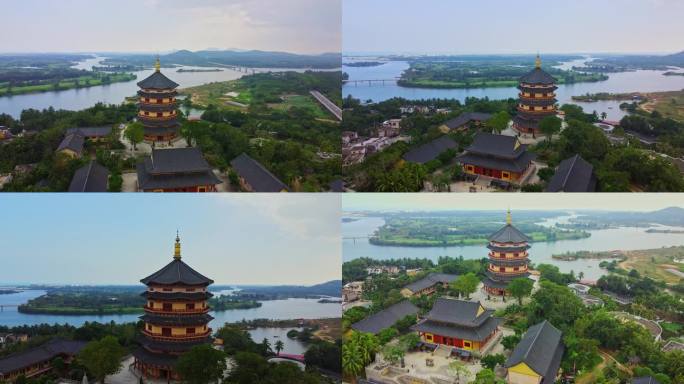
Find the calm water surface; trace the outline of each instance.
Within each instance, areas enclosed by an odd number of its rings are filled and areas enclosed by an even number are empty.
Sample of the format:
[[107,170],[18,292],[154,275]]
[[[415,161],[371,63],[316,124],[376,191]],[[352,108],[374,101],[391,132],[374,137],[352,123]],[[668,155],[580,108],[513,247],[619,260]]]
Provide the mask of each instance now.
[[[99,102],[110,104],[121,104],[126,97],[134,96],[138,90],[137,83],[153,73],[154,69],[132,72],[138,76],[136,80],[86,88],[12,96],[0,97],[0,113],[7,113],[16,118],[20,116],[22,110],[31,108],[36,109],[42,109],[52,107],[56,109],[81,110],[90,107]],[[213,82],[235,80],[246,74],[226,67],[221,72],[176,72],[179,68],[190,69],[212,69],[208,67],[183,66],[175,68],[162,68],[163,73],[183,88],[197,86]],[[96,57],[79,63],[73,68],[89,70],[102,61],[105,57]],[[259,72],[271,71],[275,72],[282,71],[295,71],[302,72],[306,69],[270,68],[254,68]]]
[[[331,303],[327,304],[318,303],[316,299],[294,299],[263,301],[261,307],[251,309],[210,312],[215,318],[210,324],[214,330],[220,328],[224,323],[263,318],[270,319],[308,319],[341,317],[341,308],[340,304]],[[138,321],[139,314],[114,315],[98,316],[93,315],[83,316],[73,316],[38,314],[22,314],[17,311],[16,305],[25,303],[29,300],[45,294],[43,290],[30,290],[15,294],[0,295],[0,306],[7,305],[14,305],[10,307],[4,307],[0,313],[0,325],[6,326],[31,325],[46,323],[51,324],[67,324],[79,326],[87,321],[105,323],[113,321],[118,323]],[[296,340],[287,339],[286,333],[293,328],[258,328],[250,332],[255,341],[260,342],[265,338],[269,339],[272,345],[279,339],[285,343],[285,353],[301,354],[307,349],[306,345]]]
[[[592,103],[582,103],[571,101],[572,96],[603,92],[616,93],[668,91],[675,91],[684,89],[684,76],[662,76],[663,71],[657,71],[640,70],[640,71],[609,74],[609,80],[600,82],[560,85],[556,95],[560,104],[573,103],[582,106],[587,113],[595,110],[599,113],[606,112],[609,120],[619,120],[627,113],[619,109],[620,101],[604,101]],[[363,101],[370,100],[378,102],[397,97],[416,100],[420,99],[441,98],[457,99],[463,101],[468,97],[498,99],[517,98],[518,92],[516,87],[469,89],[444,89],[412,88],[400,87],[394,82],[387,82],[382,85],[377,83],[369,84],[344,84],[343,89],[343,97],[350,95]],[[391,61],[377,67],[355,67],[343,66],[343,71],[349,74],[349,80],[393,79],[400,76],[410,65],[405,61]],[[564,63],[558,67],[564,69],[569,69],[573,66],[581,66],[592,58],[587,58]]]
[[[538,243],[531,243],[530,258],[533,263],[550,263],[556,265],[564,272],[584,272],[586,278],[597,279],[605,272],[598,267],[600,260],[586,260],[566,261],[552,260],[551,255],[577,251],[601,251],[650,249],[673,246],[684,245],[684,234],[660,233],[647,233],[645,228],[622,227],[613,229],[595,230],[590,231],[591,237],[583,239]],[[347,261],[361,257],[369,257],[375,259],[406,258],[425,258],[436,260],[441,256],[457,257],[462,256],[467,259],[479,259],[487,256],[488,249],[483,245],[441,247],[413,247],[379,246],[370,244],[367,239],[358,239],[354,240],[349,238],[368,236],[385,223],[382,218],[370,217],[351,222],[342,223],[343,243],[343,260]],[[544,220],[540,224],[549,226],[559,222],[567,222],[572,216]],[[654,225],[653,227],[668,228]]]

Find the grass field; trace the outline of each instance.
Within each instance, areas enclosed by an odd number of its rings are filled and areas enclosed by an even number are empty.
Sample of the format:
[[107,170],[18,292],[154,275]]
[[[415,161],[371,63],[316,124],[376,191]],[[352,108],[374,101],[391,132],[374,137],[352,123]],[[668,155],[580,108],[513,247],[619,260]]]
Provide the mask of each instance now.
[[317,101],[310,95],[283,95],[283,103],[273,103],[269,104],[270,108],[278,110],[288,110],[294,107],[306,109],[313,113],[316,118],[324,118],[329,117]]
[[664,281],[671,284],[677,284],[682,278],[667,270],[674,269],[684,272],[684,265],[680,263],[675,263],[673,259],[680,259],[684,258],[684,246],[675,247],[647,250],[641,250],[624,252],[627,259],[619,264],[619,267],[628,270],[635,269],[643,276],[647,276],[653,279]]
[[[252,100],[250,90],[243,86],[239,80],[234,81],[220,82],[211,83],[195,87],[181,89],[179,94],[189,95],[193,103],[202,107],[206,107],[211,104],[221,107],[230,108],[235,108],[235,106],[227,104],[226,101],[231,101],[246,105],[250,104]],[[239,96],[227,96],[231,93],[235,93]]]
[[[26,85],[15,85],[10,89],[8,83],[0,83],[0,96],[17,95],[23,94],[45,92],[66,90],[79,87],[84,88],[103,85],[103,81],[101,77],[97,76],[83,76],[73,79],[63,80],[58,83],[49,83]],[[134,80],[137,79],[135,75],[124,73],[109,74],[110,83],[123,82]]]
[[684,121],[684,90],[680,91],[651,93],[646,95],[649,101],[645,103],[640,107],[649,113],[655,110],[664,116],[680,121]]

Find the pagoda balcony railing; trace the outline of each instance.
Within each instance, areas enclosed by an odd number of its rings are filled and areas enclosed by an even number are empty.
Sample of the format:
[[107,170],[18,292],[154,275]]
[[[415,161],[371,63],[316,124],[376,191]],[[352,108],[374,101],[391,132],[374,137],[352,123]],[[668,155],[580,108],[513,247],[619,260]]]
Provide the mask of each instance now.
[[488,271],[494,274],[506,276],[511,276],[524,274],[528,272],[528,269],[521,269],[517,271],[512,271],[504,272],[488,268]]
[[523,113],[538,114],[547,114],[551,112],[555,113],[557,110],[554,105],[554,107],[550,109],[537,110],[527,109],[526,109],[519,107],[517,109],[518,111]]
[[144,306],[144,310],[151,313],[160,314],[171,314],[175,315],[180,314],[201,314],[208,313],[210,310],[209,306],[205,308],[187,309],[173,309],[169,310],[154,308],[148,306]]
[[203,340],[210,336],[212,333],[212,329],[208,328],[206,332],[202,333],[194,334],[190,336],[186,335],[166,336],[159,334],[155,334],[151,333],[146,330],[143,330],[142,333],[149,338],[156,341],[177,342],[189,342]]
[[490,258],[500,260],[517,260],[527,258],[529,255],[527,251],[521,254],[520,252],[518,256],[510,257],[501,257],[497,255],[494,254],[494,252],[489,252],[488,255]]
[[177,103],[177,101],[175,98],[171,101],[167,102],[161,102],[145,101],[144,99],[140,99],[139,102],[139,104],[143,105],[158,106],[163,106],[172,105]]
[[498,247],[503,248],[509,247],[512,248],[527,246],[528,244],[527,242],[513,243],[501,243],[494,241],[492,241],[491,244]]
[[556,85],[555,84],[541,85],[536,85],[528,83],[521,83],[520,82],[519,87],[534,89],[543,89],[556,87]]
[[167,116],[160,116],[140,115],[139,113],[138,118],[142,120],[157,121],[163,121],[174,120],[178,118],[178,115],[176,114],[171,115]]
[[544,95],[540,96],[537,94],[532,94],[526,95],[521,92],[518,94],[519,98],[525,99],[544,100],[552,100],[556,98],[556,94],[554,93],[553,93],[549,95]]

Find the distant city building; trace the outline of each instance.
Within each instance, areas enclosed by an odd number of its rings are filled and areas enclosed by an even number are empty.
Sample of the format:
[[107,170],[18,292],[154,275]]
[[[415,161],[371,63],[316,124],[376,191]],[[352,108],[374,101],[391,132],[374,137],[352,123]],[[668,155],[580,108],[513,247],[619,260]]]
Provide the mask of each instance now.
[[155,67],[155,71],[147,78],[137,83],[140,90],[138,91],[139,99],[139,107],[138,120],[144,125],[144,137],[146,141],[158,142],[165,141],[170,141],[178,137],[179,127],[177,120],[177,106],[176,99],[177,93],[176,89],[179,85],[161,73],[161,66],[158,58]]
[[446,289],[459,277],[455,274],[431,273],[423,278],[407,285],[401,290],[401,294],[405,297],[419,296],[426,295],[431,295],[436,292],[438,285]]
[[592,166],[578,154],[570,158],[563,160],[556,169],[556,172],[550,181],[545,192],[595,192],[597,185],[597,179]]
[[60,357],[67,367],[72,363],[76,355],[84,348],[87,343],[83,341],[71,341],[55,339],[44,344],[38,347],[19,352],[0,359],[0,380],[12,382],[20,376],[31,378],[37,377],[51,372],[53,368],[52,363],[56,357]]
[[489,242],[487,247],[490,251],[488,255],[488,265],[485,273],[486,277],[483,281],[484,289],[488,294],[500,296],[504,296],[509,295],[507,288],[511,280],[518,278],[527,278],[529,275],[528,267],[529,263],[529,256],[528,251],[530,238],[512,225],[512,217],[509,209],[506,219],[506,225],[489,237]]
[[562,340],[562,333],[545,319],[543,322],[530,327],[504,364],[507,369],[507,383],[512,384],[528,384],[532,383],[545,384],[552,384],[556,381],[565,347]]
[[362,320],[351,325],[351,328],[359,332],[377,334],[383,330],[392,327],[397,322],[409,316],[417,316],[419,312],[419,308],[406,299],[385,309],[369,316]]
[[488,177],[508,183],[513,182],[522,183],[534,169],[533,162],[535,155],[527,151],[528,145],[522,144],[516,137],[479,132],[475,137],[472,145],[465,150],[464,154],[460,155],[457,159],[462,166],[465,173],[471,175]]
[[485,309],[481,303],[448,298],[437,298],[430,312],[420,321],[410,329],[417,331],[424,343],[444,345],[454,347],[459,354],[466,354],[470,351],[480,351],[488,348],[487,343],[494,338],[499,331],[498,327],[501,320],[492,316],[495,311]]
[[85,136],[78,132],[67,133],[55,152],[66,155],[72,158],[80,158],[83,152],[85,140]]
[[435,160],[441,154],[450,149],[455,150],[458,148],[458,144],[448,136],[445,135],[411,150],[405,154],[404,153],[403,159],[408,162],[422,164]]
[[409,276],[414,276],[421,272],[422,270],[422,268],[415,268],[411,269],[406,269],[405,273]]
[[556,116],[557,112],[556,104],[557,102],[555,91],[559,88],[556,85],[557,81],[554,77],[542,69],[541,58],[537,56],[535,64],[535,69],[520,78],[519,83],[519,101],[517,109],[518,113],[513,120],[513,129],[522,133],[531,133],[536,135],[540,133],[539,122],[546,117],[551,116]]
[[148,288],[143,294],[147,301],[144,308],[145,314],[139,318],[145,323],[142,332],[141,347],[134,351],[134,359],[133,368],[146,378],[169,380],[180,380],[181,378],[174,368],[179,356],[196,346],[204,344],[212,345],[212,330],[208,325],[213,318],[209,313],[210,309],[206,301],[212,296],[207,287],[215,282],[193,269],[181,260],[181,244],[178,234],[175,241],[173,260],[157,272],[141,280]]
[[348,131],[344,131],[343,133],[342,131],[342,139],[343,145],[348,144],[358,139],[359,137],[357,132]]
[[344,285],[342,291],[342,298],[344,302],[350,302],[355,301],[361,299],[363,291],[364,281],[357,281],[355,282],[350,282]]
[[8,128],[4,126],[0,126],[0,140],[4,140],[12,138],[13,136],[9,128]]
[[377,266],[366,268],[366,270],[367,274],[372,275],[376,275],[384,273],[391,274],[397,274],[400,272],[400,268],[397,266],[390,266],[385,265],[381,266]]
[[137,165],[137,171],[138,189],[145,192],[216,192],[218,184],[223,183],[216,176],[198,148],[191,147],[189,148],[157,149],[153,149],[151,155]]
[[76,170],[69,186],[68,192],[108,192],[109,170],[92,159],[88,164]]
[[253,192],[289,192],[289,188],[259,162],[253,159],[245,153],[243,153],[231,161],[231,167],[238,175],[241,188],[246,191]]

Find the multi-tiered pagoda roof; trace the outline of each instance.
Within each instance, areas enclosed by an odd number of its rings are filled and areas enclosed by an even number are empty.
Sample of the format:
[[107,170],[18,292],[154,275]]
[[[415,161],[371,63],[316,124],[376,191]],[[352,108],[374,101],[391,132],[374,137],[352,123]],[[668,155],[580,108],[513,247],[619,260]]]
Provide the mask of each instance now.
[[145,324],[140,340],[141,347],[134,352],[135,359],[134,366],[144,377],[157,379],[176,380],[180,378],[174,367],[179,356],[198,345],[211,343],[211,329],[207,325],[214,319],[209,313],[210,309],[206,302],[213,295],[206,289],[214,281],[201,274],[182,261],[180,253],[180,239],[177,235],[173,260],[158,271],[141,280],[149,288],[141,294],[146,299],[145,314],[139,317]]
[[546,117],[556,115],[556,105],[557,101],[555,91],[558,89],[556,85],[557,79],[542,69],[540,56],[537,56],[535,67],[533,70],[520,78],[518,88],[520,91],[519,95],[518,112],[513,121],[513,128],[519,132],[537,134],[539,133],[539,122]]
[[529,276],[528,267],[529,263],[528,252],[530,248],[529,243],[531,239],[512,224],[512,219],[509,211],[507,215],[506,225],[493,234],[488,238],[489,242],[487,247],[490,251],[488,260],[489,264],[486,273],[486,277],[483,282],[485,290],[490,294],[505,295],[508,284],[514,279]]
[[176,89],[179,85],[161,73],[161,67],[158,59],[155,68],[155,72],[145,79],[136,84],[141,88],[138,92],[139,100],[139,107],[138,120],[144,125],[144,135],[146,140],[151,141],[170,141],[178,136],[179,125],[177,121],[177,115],[176,111],[177,107],[176,99],[177,93]]

